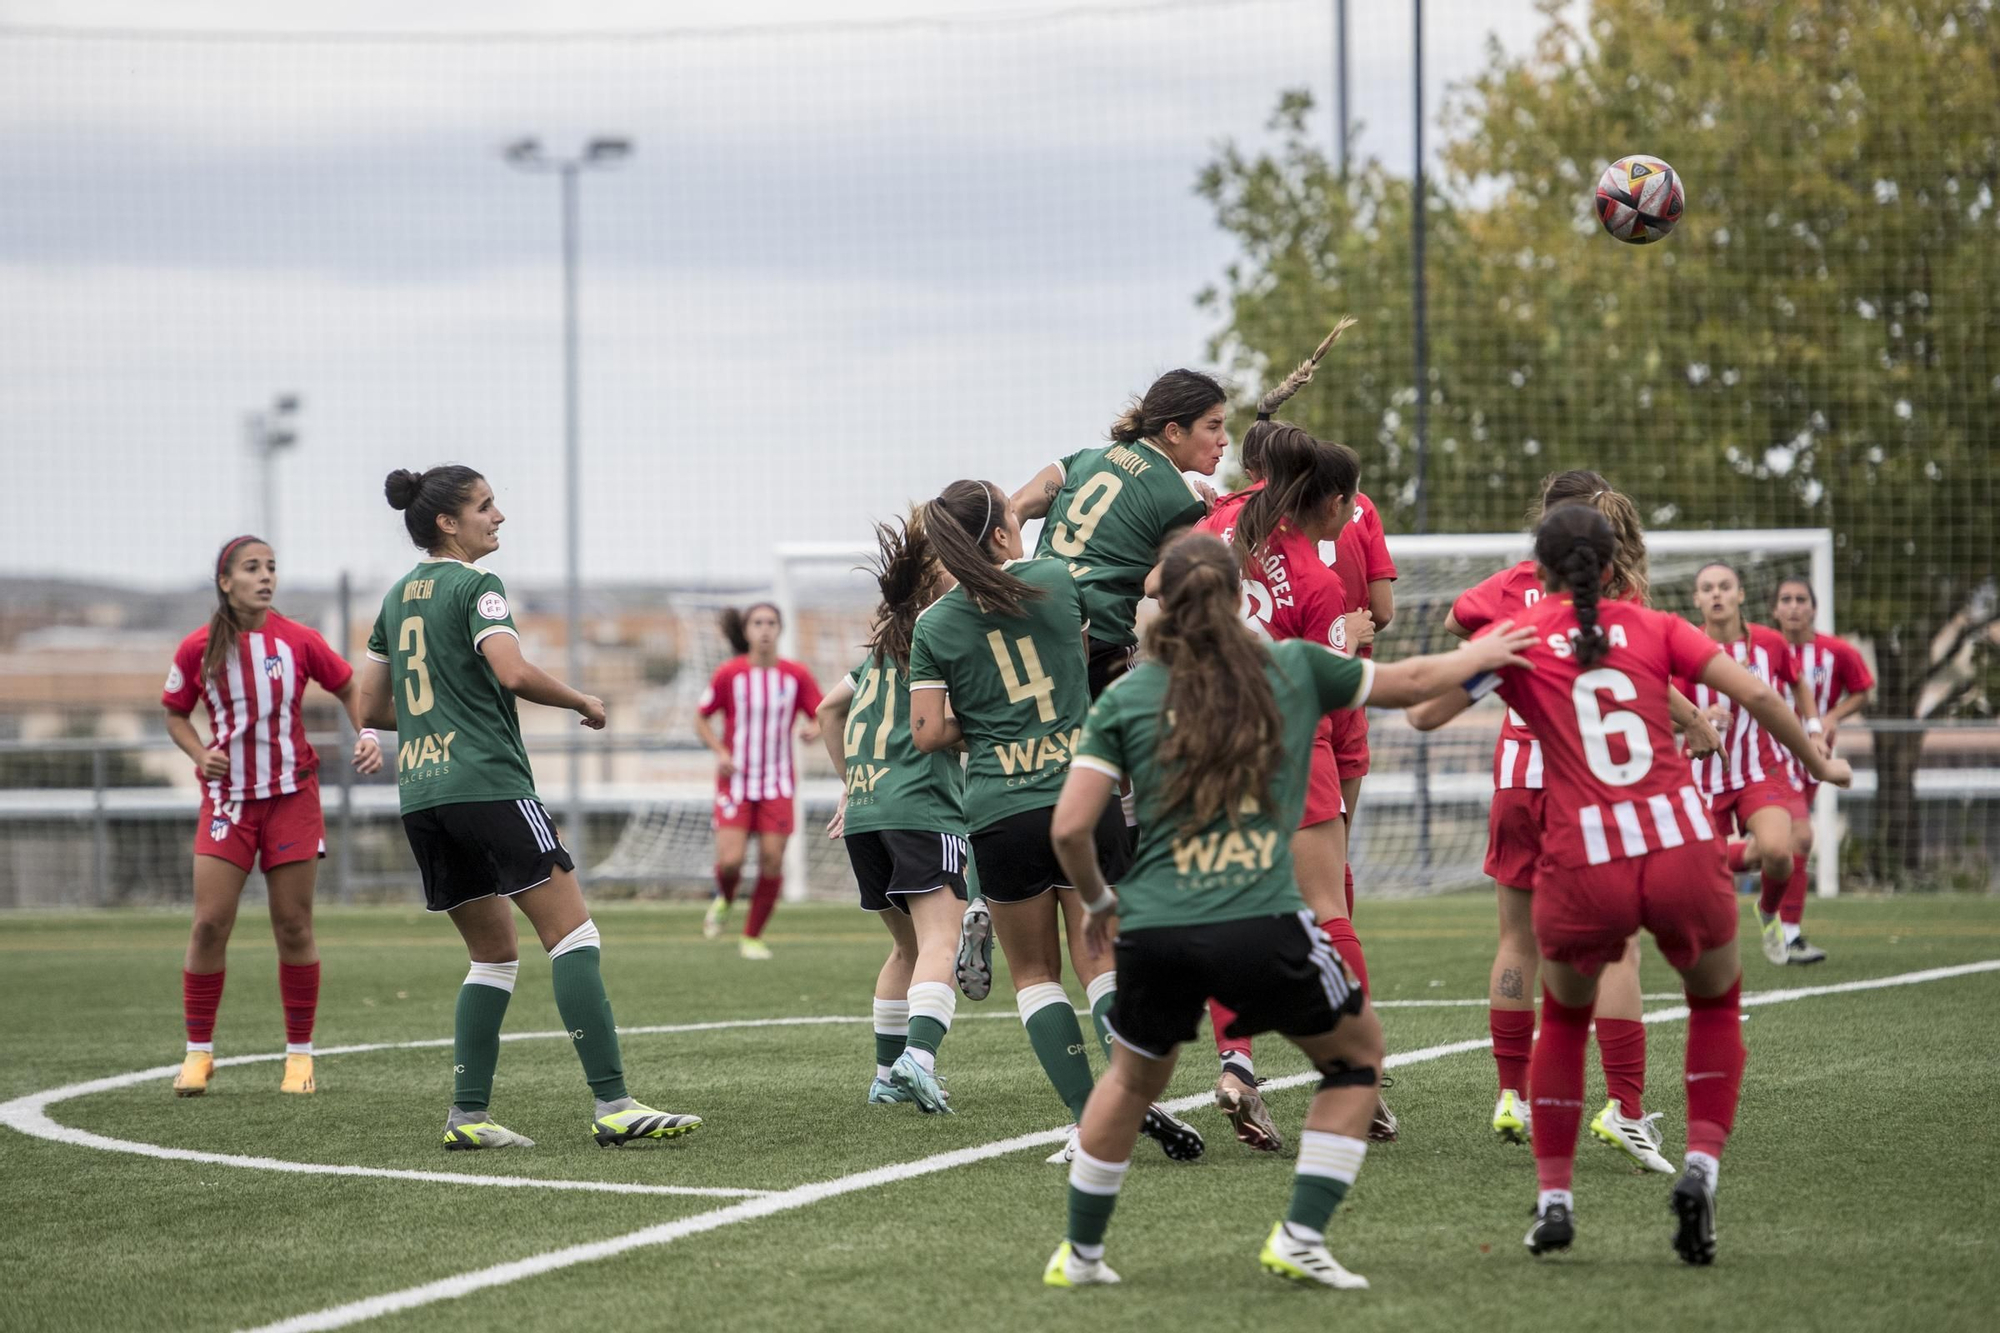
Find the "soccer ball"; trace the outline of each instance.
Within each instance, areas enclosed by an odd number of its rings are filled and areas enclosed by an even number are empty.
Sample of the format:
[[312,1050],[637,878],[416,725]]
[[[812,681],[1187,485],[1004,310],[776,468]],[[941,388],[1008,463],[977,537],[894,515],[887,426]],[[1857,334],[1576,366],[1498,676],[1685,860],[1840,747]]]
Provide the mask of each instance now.
[[1681,219],[1684,205],[1684,192],[1681,178],[1669,164],[1659,158],[1635,153],[1611,163],[1599,178],[1595,198],[1597,214],[1605,230],[1618,240],[1633,244],[1647,244],[1665,237]]

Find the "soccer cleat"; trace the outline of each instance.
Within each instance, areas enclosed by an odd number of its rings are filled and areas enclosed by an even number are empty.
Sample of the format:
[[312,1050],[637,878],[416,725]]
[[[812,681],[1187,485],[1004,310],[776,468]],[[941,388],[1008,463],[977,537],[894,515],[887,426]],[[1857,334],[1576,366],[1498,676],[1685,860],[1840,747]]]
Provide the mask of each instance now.
[[1063,1144],[1044,1161],[1048,1164],[1069,1164],[1073,1159],[1078,1146],[1079,1126],[1071,1126],[1067,1132],[1067,1136]]
[[495,1149],[512,1147],[530,1148],[536,1145],[532,1139],[509,1130],[490,1120],[479,1120],[455,1125],[448,1123],[443,1139],[444,1149],[453,1151]]
[[1045,1267],[1043,1279],[1045,1285],[1058,1288],[1072,1288],[1091,1285],[1113,1285],[1122,1282],[1120,1276],[1100,1259],[1092,1261],[1077,1257],[1070,1242],[1065,1240],[1057,1249]]
[[1399,1121],[1378,1094],[1377,1105],[1366,1137],[1372,1142],[1395,1142],[1399,1137]]
[[1828,956],[1825,951],[1809,943],[1804,936],[1800,935],[1789,942],[1787,946],[1787,965],[1810,965],[1825,961]]
[[1781,921],[1775,914],[1766,914],[1760,909],[1758,913],[1761,925],[1761,945],[1764,956],[1772,964],[1782,966],[1788,963],[1788,952]]
[[1156,1141],[1169,1158],[1176,1161],[1195,1161],[1205,1153],[1205,1143],[1201,1135],[1190,1125],[1174,1116],[1161,1105],[1156,1103],[1149,1105],[1141,1124],[1140,1133]]
[[1239,1142],[1257,1151],[1278,1152],[1283,1150],[1283,1141],[1258,1090],[1253,1086],[1246,1086],[1233,1075],[1226,1074],[1219,1078],[1215,1088],[1215,1103],[1229,1121]]
[[312,1094],[317,1090],[314,1075],[313,1056],[309,1054],[287,1054],[284,1073],[280,1089],[281,1093],[296,1094]]
[[1259,1261],[1262,1268],[1273,1274],[1297,1281],[1305,1281],[1345,1290],[1367,1290],[1370,1284],[1367,1279],[1346,1269],[1332,1256],[1323,1242],[1300,1241],[1291,1235],[1283,1222],[1275,1223],[1260,1252]]
[[172,1084],[177,1097],[194,1097],[204,1095],[214,1071],[213,1053],[201,1051],[190,1051],[185,1054],[183,1063]]
[[948,1099],[935,1073],[924,1068],[906,1049],[891,1067],[891,1082],[897,1090],[902,1091],[924,1114],[951,1114]]
[[889,1081],[877,1077],[872,1082],[867,1098],[868,1104],[908,1104],[914,1101],[912,1097]]
[[704,938],[712,940],[719,938],[730,911],[730,903],[718,894],[713,896],[704,916],[702,929]]
[[1492,1123],[1493,1131],[1505,1142],[1523,1144],[1531,1141],[1531,1107],[1514,1089],[1503,1089],[1495,1107]]
[[1705,1168],[1689,1161],[1671,1193],[1671,1207],[1678,1220],[1673,1243],[1676,1251],[1685,1263],[1697,1266],[1712,1265],[1717,1254],[1714,1227],[1714,1181]]
[[756,961],[769,961],[773,957],[770,948],[760,939],[745,937],[739,940],[739,957],[745,960]]
[[980,897],[969,902],[963,914],[955,967],[957,984],[966,998],[977,1001],[985,999],[990,993],[992,981],[992,926],[990,910],[984,898]]
[[1539,1211],[1536,1220],[1523,1240],[1532,1256],[1569,1249],[1574,1239],[1574,1226],[1570,1206],[1560,1203],[1552,1203]]
[[659,1140],[687,1134],[702,1124],[701,1118],[694,1115],[667,1113],[633,1101],[629,1106],[598,1116],[590,1128],[599,1147],[615,1147],[639,1139]]
[[1639,1118],[1628,1118],[1622,1114],[1617,1099],[1612,1098],[1591,1122],[1590,1129],[1594,1136],[1625,1154],[1644,1170],[1673,1175],[1674,1167],[1659,1153],[1662,1137],[1657,1122],[1663,1114],[1658,1112]]

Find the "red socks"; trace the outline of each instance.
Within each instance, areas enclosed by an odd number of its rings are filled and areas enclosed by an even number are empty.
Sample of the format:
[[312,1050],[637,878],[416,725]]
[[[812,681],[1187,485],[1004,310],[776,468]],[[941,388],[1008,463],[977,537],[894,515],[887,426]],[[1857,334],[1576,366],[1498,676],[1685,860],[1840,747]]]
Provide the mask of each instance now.
[[1600,1018],[1595,1019],[1595,1031],[1609,1095],[1617,1100],[1621,1114],[1629,1118],[1638,1118],[1642,1113],[1642,1099],[1645,1079],[1646,1041],[1644,1024],[1637,1020]]
[[1332,947],[1358,979],[1364,992],[1368,991],[1368,977],[1361,943],[1353,928],[1351,920],[1344,918],[1336,918],[1320,923],[1320,928]]
[[1760,911],[1768,914],[1779,912],[1784,902],[1792,895],[1795,885],[1801,913],[1806,885],[1806,856],[1793,856],[1789,875],[1783,881],[1773,881],[1767,874],[1761,875]]
[[1748,868],[1746,852],[1749,845],[1747,840],[1726,843],[1726,862],[1731,874],[1741,874]]
[[755,939],[760,937],[779,897],[783,881],[782,874],[760,875],[756,882],[751,903],[746,920],[744,933],[746,938]]
[[1498,1072],[1498,1084],[1501,1089],[1511,1089],[1524,1095],[1529,1091],[1529,1063],[1532,1057],[1535,1017],[1534,1010],[1506,1010],[1489,1008],[1489,1028],[1492,1035],[1492,1048]]
[[1726,992],[1711,999],[1687,995],[1690,1012],[1685,1067],[1688,1113],[1687,1143],[1689,1151],[1703,1152],[1719,1158],[1733,1125],[1747,1053],[1742,1040],[1740,1024],[1741,977]]
[[1586,1049],[1593,1006],[1571,1008],[1558,1003],[1545,987],[1541,1015],[1541,1030],[1534,1047],[1530,1073],[1534,1127],[1532,1139],[1539,1181],[1542,1190],[1570,1190],[1577,1136],[1582,1117]]
[[281,1001],[284,1010],[287,1042],[292,1045],[303,1045],[311,1042],[314,1028],[321,970],[319,962],[301,965],[288,964],[281,961],[279,965],[279,982]]
[[1347,912],[1349,919],[1353,918],[1355,899],[1355,882],[1351,863],[1346,863],[1344,867],[1344,889]]
[[211,974],[193,974],[183,970],[183,996],[184,1018],[188,1042],[212,1043],[217,1012],[224,986],[225,972],[221,971]]
[[714,872],[718,893],[726,904],[733,904],[741,878],[741,869],[726,870],[717,867]]
[[1798,925],[1802,923],[1803,911],[1810,888],[1809,877],[1806,872],[1806,857],[1797,855],[1794,859],[1794,870],[1778,909],[1781,920],[1787,924]]
[[1253,1045],[1249,1039],[1224,1036],[1226,1027],[1236,1018],[1236,1013],[1211,997],[1208,1003],[1215,1045],[1219,1056],[1226,1057],[1232,1052],[1249,1053]]

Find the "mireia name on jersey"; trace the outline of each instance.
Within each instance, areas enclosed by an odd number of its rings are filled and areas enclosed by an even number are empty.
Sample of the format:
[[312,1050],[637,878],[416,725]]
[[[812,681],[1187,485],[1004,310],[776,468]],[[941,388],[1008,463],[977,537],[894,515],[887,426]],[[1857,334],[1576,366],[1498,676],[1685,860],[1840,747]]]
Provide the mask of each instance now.
[[1571,641],[1578,624],[1570,598],[1550,595],[1522,611],[1516,626],[1535,630],[1539,640],[1524,653],[1534,669],[1504,668],[1497,673],[1498,691],[1542,744],[1546,792],[1543,856],[1559,865],[1595,865],[1716,838],[1705,800],[1690,779],[1675,738],[1667,699],[1671,681],[1696,679],[1720,647],[1685,619],[1627,602],[1600,602],[1597,619],[1609,642],[1609,651],[1587,670],[1577,663]]
[[[1690,761],[1698,784],[1710,795],[1741,789],[1752,782],[1787,779],[1787,755],[1746,710],[1718,692],[1687,679],[1680,686],[1697,708],[1705,710],[1718,703],[1729,709],[1727,723],[1717,728],[1724,742],[1722,752]],[[1758,624],[1749,624],[1746,635],[1718,648],[1729,651],[1738,664],[1789,700],[1799,675],[1799,664],[1789,644],[1777,630]]]
[[745,655],[725,662],[714,675],[699,701],[699,712],[705,717],[721,712],[724,717],[724,745],[729,749],[734,771],[727,779],[718,778],[718,792],[734,802],[791,799],[796,789],[792,735],[796,719],[815,715],[823,696],[811,672],[799,662],[781,659],[769,667],[755,667]]
[[307,680],[316,681],[331,694],[349,682],[353,671],[317,632],[270,611],[262,628],[238,633],[238,646],[217,677],[204,678],[200,672],[210,633],[206,625],[187,636],[177,649],[163,689],[162,705],[178,714],[190,715],[198,700],[206,705],[214,732],[208,748],[229,754],[229,778],[204,782],[212,803],[264,798],[293,793],[317,771],[317,756],[307,741],[300,701]]

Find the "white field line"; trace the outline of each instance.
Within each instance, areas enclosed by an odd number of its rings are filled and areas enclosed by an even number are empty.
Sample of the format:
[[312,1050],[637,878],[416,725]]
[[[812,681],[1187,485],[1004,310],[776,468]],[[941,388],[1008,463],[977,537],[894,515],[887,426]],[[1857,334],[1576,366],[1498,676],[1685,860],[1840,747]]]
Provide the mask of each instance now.
[[[1068,1132],[1065,1128],[1031,1133],[799,1187],[641,1229],[601,1241],[582,1244],[285,1319],[253,1330],[249,1333],[301,1333],[335,1329],[644,1248],[669,1244],[682,1238],[801,1208],[835,1197],[1061,1142]],[[1783,1003],[1812,997],[1926,983],[2000,970],[2000,958],[1978,962],[1846,983],[1755,993],[1742,997],[1746,1006]],[[1386,1067],[1396,1068],[1490,1047],[1490,1039],[1481,1037],[1387,1056]],[[1272,1080],[1262,1086],[1265,1092],[1300,1086],[1319,1079],[1317,1071]],[[1211,1095],[1205,1093],[1176,1099],[1166,1105],[1177,1113],[1211,1104]],[[1644,1015],[1647,1022],[1667,1022],[1686,1015],[1685,1007]],[[1061,1215],[1052,1204],[1051,1219]]]

